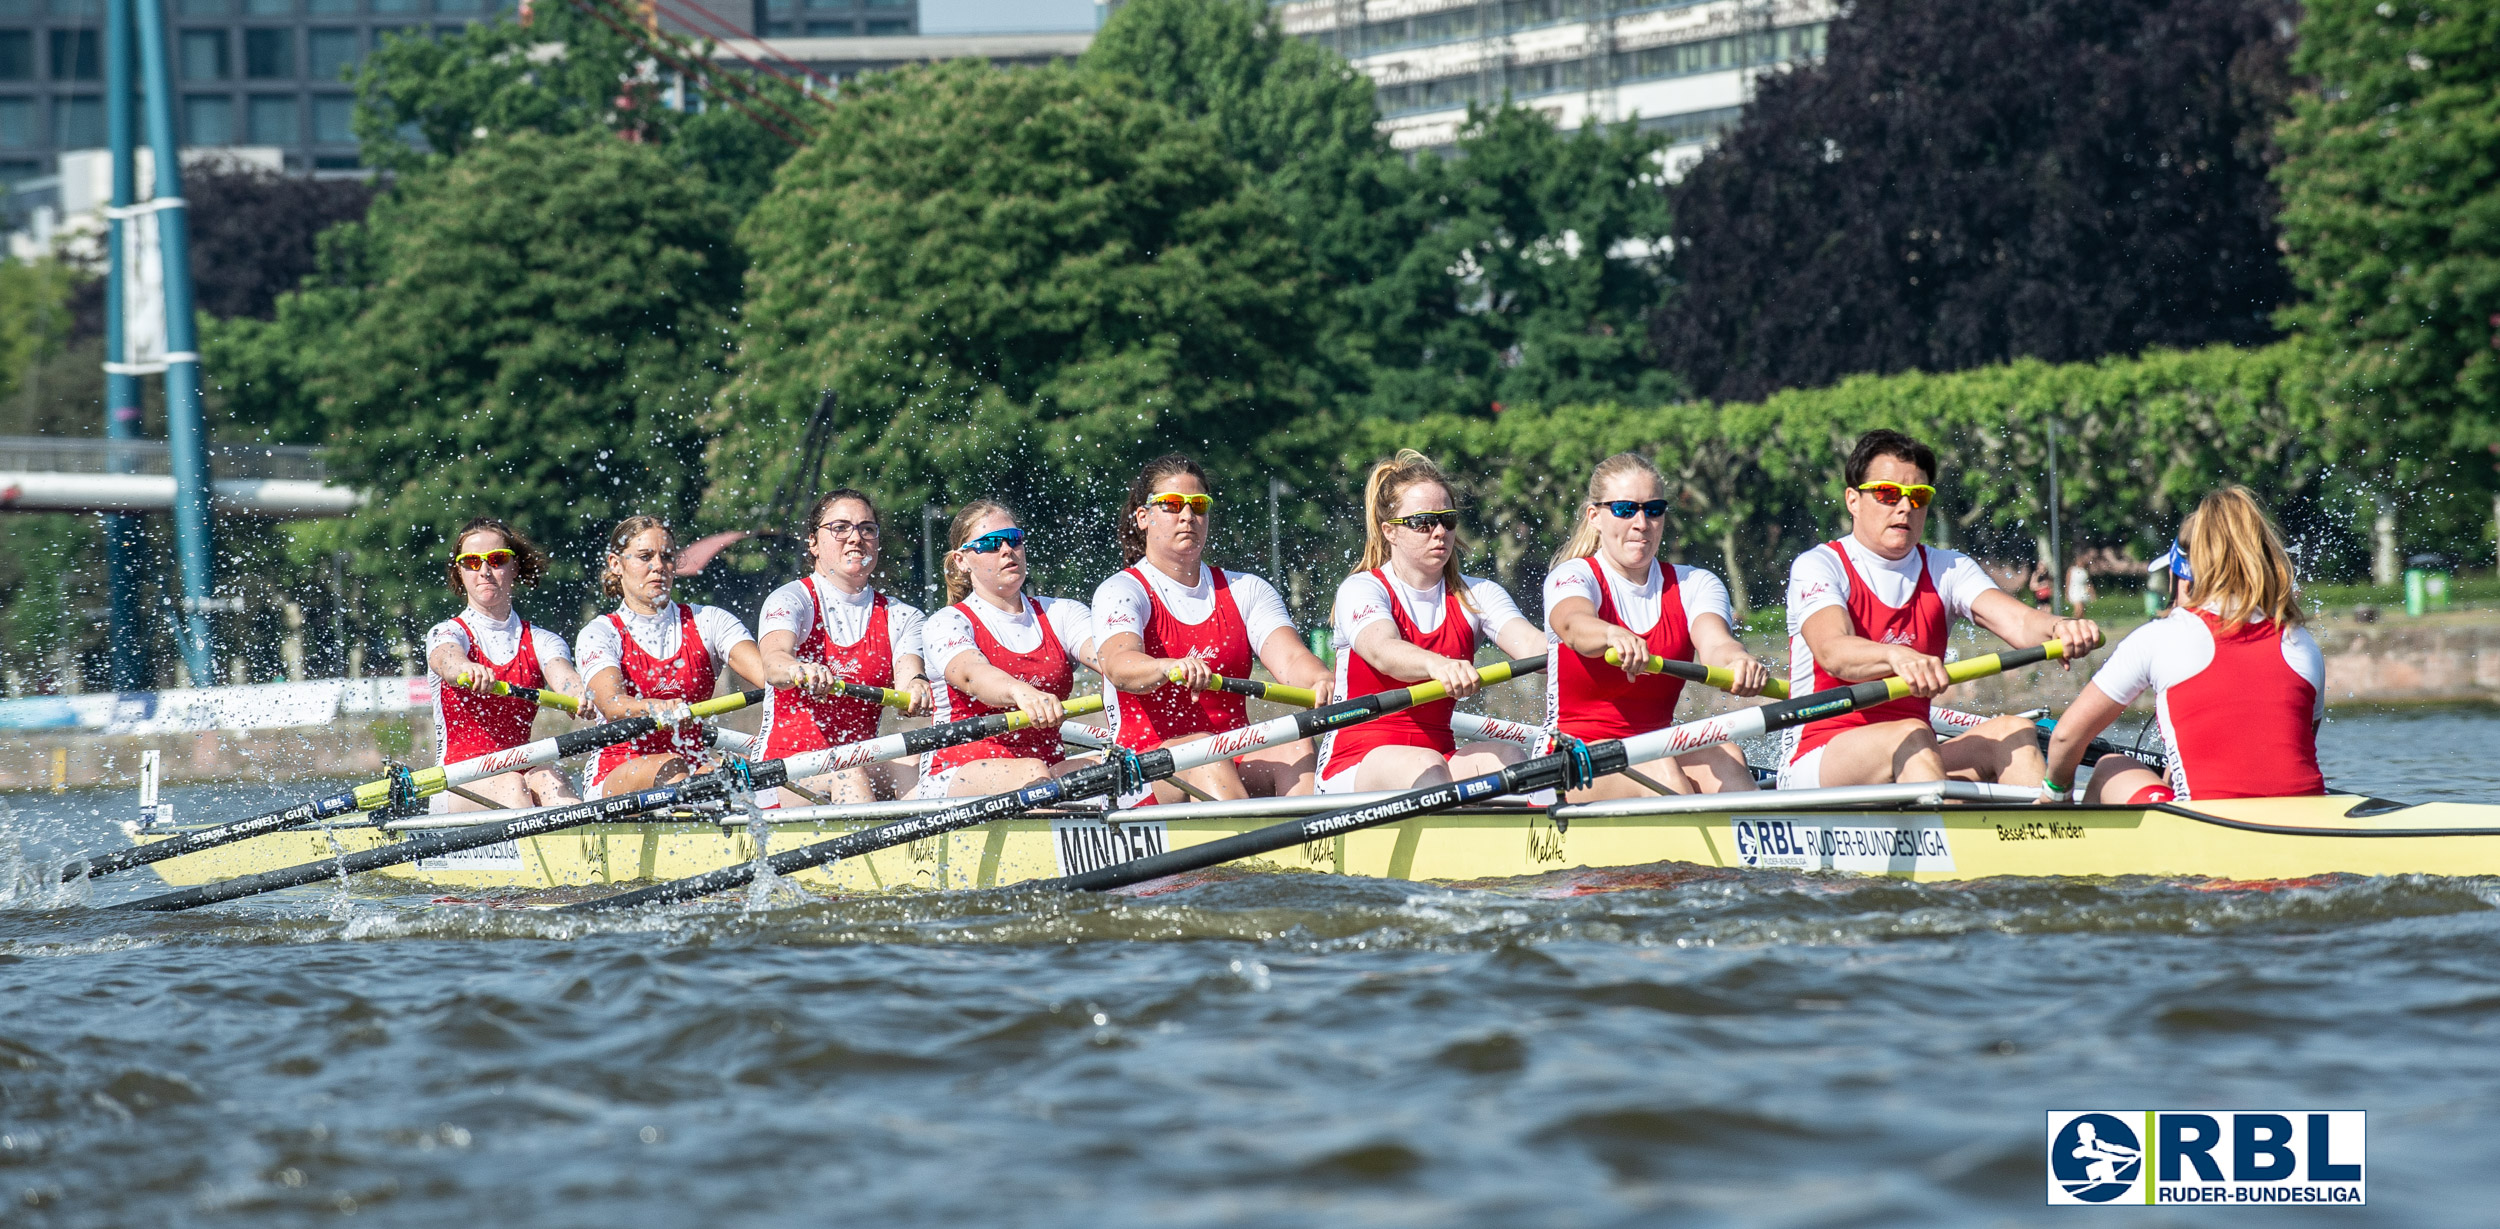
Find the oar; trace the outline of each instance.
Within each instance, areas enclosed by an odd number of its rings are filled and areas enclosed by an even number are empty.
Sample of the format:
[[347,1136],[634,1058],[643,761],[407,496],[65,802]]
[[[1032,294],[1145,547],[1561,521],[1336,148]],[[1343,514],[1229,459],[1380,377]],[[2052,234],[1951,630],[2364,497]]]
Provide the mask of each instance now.
[[[1259,699],[1287,706],[1309,709],[1318,706],[1318,697],[1312,690],[1251,679],[1214,675],[1212,689]],[[1181,682],[1182,671],[1176,666],[1167,676],[1174,682]]]
[[[100,876],[359,811],[378,809],[396,800],[415,801],[482,778],[557,761],[641,737],[659,728],[648,718],[633,716],[442,766],[388,777],[333,795],[308,800],[283,809],[182,834],[159,842],[90,855],[63,869],[64,883],[85,876]],[[693,705],[690,711],[695,718],[719,716],[762,701],[769,693],[760,689],[728,694]]]
[[913,697],[906,692],[845,681],[838,681],[830,690],[846,699],[871,703],[901,711],[907,711],[913,703]]
[[[538,706],[578,715],[583,702],[580,698],[553,691],[510,684],[500,680],[489,681],[486,694],[497,696],[511,696],[525,699]],[[453,685],[465,689],[470,688],[471,676],[464,673],[453,680]]]
[[[1100,752],[1113,752],[1118,746],[1116,739],[1106,736],[1106,732],[1098,727],[1067,721],[1060,726],[1060,738],[1066,744]],[[1176,776],[1165,779],[1173,786],[1196,801],[1211,802],[1217,800]]]
[[[1896,677],[1818,692],[1770,705],[1744,709],[1619,740],[1607,740],[1524,761],[1468,780],[1428,786],[1363,806],[1326,813],[1050,881],[1046,885],[1072,890],[1105,890],[1181,874],[1446,809],[1492,795],[1529,793],[1621,771],[1626,767],[1720,743],[1754,737],[1908,696],[1908,688]],[[1945,669],[1955,683],[2066,655],[2062,642],[2051,641],[2037,648],[2010,651],[1953,663]]]
[[[1446,689],[1435,681],[1412,687],[1353,698],[1135,756],[1133,765],[1115,759],[1011,791],[971,800],[961,805],[768,856],[763,862],[776,874],[786,876],[834,861],[855,857],[936,835],[1079,799],[1106,794],[1240,754],[1305,739],[1445,697]],[[691,899],[740,887],[754,879],[755,866],[752,862],[568,907],[570,911],[604,910]],[[1494,663],[1479,670],[1488,686],[1544,668],[1542,656]]]
[[[1645,673],[1662,673],[1724,691],[1733,691],[1734,680],[1732,671],[1724,667],[1705,667],[1695,662],[1650,655],[1640,670]],[[1767,681],[1760,694],[1777,699],[1787,699],[1791,693],[1787,682],[1774,676]],[[1610,647],[1603,656],[1607,664],[1620,666],[1623,660],[1619,651]]]
[[[732,789],[778,788],[793,778],[975,741],[1029,727],[1032,718],[1020,711],[988,715],[759,763],[741,765],[622,798],[647,800],[640,806],[618,810],[615,798],[543,809],[499,823],[443,830],[389,845],[306,864],[215,882],[112,907],[140,911],[178,911],[557,830],[725,796]],[[1089,696],[1070,700],[1065,708],[1074,714],[1098,711],[1101,697]],[[743,693],[760,698],[763,692]]]

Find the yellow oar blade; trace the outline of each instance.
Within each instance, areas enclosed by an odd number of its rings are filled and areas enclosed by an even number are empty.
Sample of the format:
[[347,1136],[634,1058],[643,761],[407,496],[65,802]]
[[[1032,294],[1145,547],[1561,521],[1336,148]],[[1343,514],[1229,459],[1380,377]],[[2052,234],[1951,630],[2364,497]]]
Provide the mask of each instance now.
[[[1095,693],[1070,698],[1063,703],[1063,715],[1073,717],[1098,713],[1104,709],[1105,705],[1102,695]],[[1011,729],[1020,730],[1030,728],[1033,724],[1030,715],[1019,711],[1007,713],[1007,723]]]
[[[1265,700],[1290,707],[1313,708],[1320,703],[1318,696],[1312,690],[1257,680],[1216,675],[1211,690],[1219,690]],[[1176,684],[1183,680],[1183,671],[1176,667],[1167,673],[1167,678]]]
[[[538,706],[578,715],[583,702],[580,698],[549,690],[515,686],[500,680],[490,680],[486,693],[497,696],[516,696],[525,698]],[[453,685],[465,689],[472,686],[476,676],[464,673],[453,678]]]

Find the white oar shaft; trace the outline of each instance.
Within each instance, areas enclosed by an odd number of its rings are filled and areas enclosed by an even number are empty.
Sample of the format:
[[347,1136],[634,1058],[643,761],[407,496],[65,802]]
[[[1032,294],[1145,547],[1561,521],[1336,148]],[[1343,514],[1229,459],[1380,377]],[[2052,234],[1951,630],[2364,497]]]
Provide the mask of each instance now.
[[1452,717],[1453,732],[1463,741],[1500,741],[1520,746],[1533,754],[1543,754],[1547,749],[1548,734],[1542,727],[1466,712],[1455,712]]

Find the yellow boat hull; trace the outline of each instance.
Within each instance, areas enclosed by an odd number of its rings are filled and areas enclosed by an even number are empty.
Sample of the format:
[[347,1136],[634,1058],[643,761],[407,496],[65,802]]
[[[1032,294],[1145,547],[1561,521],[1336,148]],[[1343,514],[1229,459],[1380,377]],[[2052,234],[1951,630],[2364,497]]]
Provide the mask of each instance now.
[[[2384,812],[2355,796],[2232,800],[2173,807],[2041,808],[2003,803],[1883,809],[1782,808],[1757,795],[1754,809],[1626,815],[1567,813],[1561,826],[1545,809],[1517,808],[1429,816],[1290,848],[1252,865],[1267,869],[1434,881],[1485,881],[1569,870],[1688,863],[1707,867],[1842,871],[1937,882],[2005,876],[2155,876],[2277,881],[2322,874],[2500,875],[2500,806],[2438,802]],[[1116,860],[1198,844],[1277,823],[1277,815],[1157,818],[1150,807],[1106,824],[1100,817],[1036,816],[992,823],[801,873],[795,879],[818,890],[847,893],[988,888],[1050,878]],[[757,844],[743,828],[691,821],[592,825],[373,872],[389,880],[458,891],[580,888],[675,879],[754,859]],[[186,886],[320,860],[402,839],[370,827],[280,833],[153,864],[168,884]],[[767,849],[788,850],[873,824],[773,824]]]

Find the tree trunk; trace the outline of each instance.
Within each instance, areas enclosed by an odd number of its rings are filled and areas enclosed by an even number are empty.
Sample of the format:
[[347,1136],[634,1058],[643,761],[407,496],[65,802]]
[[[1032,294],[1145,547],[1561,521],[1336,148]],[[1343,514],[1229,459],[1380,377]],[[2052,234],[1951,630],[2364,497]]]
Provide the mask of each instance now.
[[2400,581],[2402,564],[2398,542],[2396,508],[2386,497],[2382,495],[2376,498],[2377,511],[2374,517],[2372,531],[2373,538],[2372,573],[2373,584],[2380,587],[2391,587]]
[[[1735,518],[1730,516],[1724,525],[1720,538],[1725,574],[1723,578],[1728,589],[1734,612],[1740,624],[1750,613],[1749,595],[1738,556]],[[2495,507],[2500,509],[2500,499],[2495,499]]]

